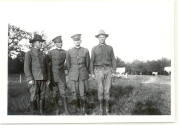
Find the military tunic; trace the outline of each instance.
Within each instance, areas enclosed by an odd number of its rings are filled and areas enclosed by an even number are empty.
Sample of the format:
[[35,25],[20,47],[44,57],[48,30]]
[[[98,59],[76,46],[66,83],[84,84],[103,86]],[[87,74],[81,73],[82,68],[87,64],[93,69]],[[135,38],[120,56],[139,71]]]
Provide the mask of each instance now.
[[51,73],[52,77],[51,76],[53,82],[54,80],[54,89],[53,87],[55,95],[53,96],[58,96],[60,92],[61,97],[62,96],[65,96],[66,84],[65,69],[65,63],[66,55],[66,51],[62,49],[56,49],[58,48],[54,49],[50,51],[49,50],[48,56],[49,62],[51,69],[52,75]]
[[48,67],[46,55],[41,51],[39,49],[33,48],[31,50],[26,53],[25,57],[24,66],[24,70],[27,81],[28,82],[32,80],[34,80],[35,84],[31,85],[30,88],[31,98],[30,96],[32,102],[33,101],[37,99],[40,100],[44,100],[45,96],[46,86],[46,81],[51,78],[50,77],[48,73]]
[[69,71],[69,79],[71,83],[72,87],[73,85],[72,90],[74,95],[79,96],[82,98],[84,98],[86,92],[87,86],[87,81],[89,77],[89,69],[90,61],[90,57],[88,49],[82,47],[78,48],[77,48],[73,47],[75,48],[70,49],[67,53],[66,59],[67,67]]

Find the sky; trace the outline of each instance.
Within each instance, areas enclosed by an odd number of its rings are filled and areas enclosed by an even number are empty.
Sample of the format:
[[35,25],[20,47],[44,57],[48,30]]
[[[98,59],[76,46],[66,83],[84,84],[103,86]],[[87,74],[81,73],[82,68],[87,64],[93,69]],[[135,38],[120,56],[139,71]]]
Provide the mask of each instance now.
[[112,46],[114,50],[115,56],[118,57],[127,62],[130,62],[137,59],[142,61],[159,59],[163,57],[170,59],[173,53],[173,32],[174,34],[173,25],[173,4],[172,0],[105,0],[102,2],[98,1],[94,2],[85,1],[73,2],[70,1],[66,2],[57,2],[49,3],[51,2],[37,3],[12,3],[8,4],[9,8],[6,14],[9,23],[13,25],[17,26],[26,31],[31,32],[37,31],[40,32],[44,32],[47,36],[47,40],[51,40],[58,35],[62,35],[63,43],[64,43],[63,48],[67,50],[75,45],[70,37],[74,34],[81,33],[82,35],[82,42],[81,46],[88,48],[90,52],[92,48],[98,44],[98,39],[94,37],[100,29],[106,30],[104,31],[110,35],[106,40],[107,44]]

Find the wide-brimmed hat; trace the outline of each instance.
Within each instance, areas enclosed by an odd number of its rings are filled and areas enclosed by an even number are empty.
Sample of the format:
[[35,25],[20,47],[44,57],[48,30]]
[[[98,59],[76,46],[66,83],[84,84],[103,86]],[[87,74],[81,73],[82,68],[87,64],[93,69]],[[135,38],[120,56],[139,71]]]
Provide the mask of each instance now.
[[52,41],[55,43],[62,43],[62,39],[60,38],[63,36],[59,36],[55,37]]
[[32,43],[36,41],[44,42],[46,40],[42,39],[42,36],[37,34],[34,34],[33,40],[32,38],[29,42]]
[[94,36],[97,38],[101,35],[103,35],[107,37],[110,35],[108,34],[106,34],[104,30],[99,30],[99,33],[96,35]]
[[77,41],[81,40],[81,34],[76,34],[70,37],[75,41]]

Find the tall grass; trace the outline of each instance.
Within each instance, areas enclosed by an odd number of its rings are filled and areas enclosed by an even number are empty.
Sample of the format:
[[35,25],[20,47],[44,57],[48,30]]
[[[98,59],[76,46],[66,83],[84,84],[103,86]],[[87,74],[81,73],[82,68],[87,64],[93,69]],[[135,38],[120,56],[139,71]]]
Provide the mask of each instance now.
[[[163,82],[167,79],[170,83],[168,77],[160,76],[157,79],[154,83],[150,83],[144,84],[142,83],[143,79],[147,80],[148,78],[153,76],[139,76],[135,77],[131,76],[127,79],[115,79],[113,83],[112,87],[110,91],[110,114],[113,115],[169,115],[171,114],[170,109],[171,102],[170,97],[170,85],[168,84],[162,84],[159,82]],[[29,94],[27,85],[24,81],[21,85],[17,82],[10,80],[8,84],[8,114],[11,115],[15,115],[22,114],[27,115],[31,114],[29,110]],[[89,81],[89,93],[87,99],[87,114],[90,115],[97,115],[99,107],[98,108],[97,94],[96,85],[97,85],[96,81],[95,81],[91,79]],[[55,104],[53,99],[53,95],[52,91],[49,89],[47,90],[46,99],[46,109],[47,115],[54,115],[56,109]],[[73,112],[74,109],[71,102],[71,96],[70,89],[68,89],[67,94],[68,92],[69,107],[70,111]],[[72,116],[77,114],[73,113],[72,112]],[[67,86],[70,86],[69,82]]]

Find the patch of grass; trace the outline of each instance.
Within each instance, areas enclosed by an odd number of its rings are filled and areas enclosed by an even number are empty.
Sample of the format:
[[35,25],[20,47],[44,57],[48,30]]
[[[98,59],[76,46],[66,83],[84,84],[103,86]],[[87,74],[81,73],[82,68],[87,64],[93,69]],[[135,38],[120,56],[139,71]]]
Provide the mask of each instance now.
[[[165,81],[163,80],[166,78],[162,78],[159,75],[159,79],[158,83],[152,83],[142,84],[141,80],[149,79],[149,75],[142,79],[143,76],[138,77],[140,76],[134,77],[133,75],[131,79],[131,77],[127,79],[115,79],[111,89],[110,92],[110,114],[113,115],[169,115],[171,114],[170,109],[171,102],[170,97],[170,85],[168,84],[161,84],[160,85],[159,81]],[[19,83],[14,81],[14,82],[10,81],[8,84],[8,114],[12,115],[17,114],[15,115],[22,114],[27,115],[31,113],[27,111],[30,109],[29,108],[29,94],[27,84],[24,83],[20,84]],[[97,114],[99,107],[97,97],[97,92],[96,88],[97,84],[94,80],[90,79],[89,82],[89,89],[87,99],[87,113],[88,115],[92,115]],[[47,115],[54,115],[56,110],[55,103],[54,103],[52,91],[49,89],[47,90],[46,99],[46,109]],[[70,89],[68,89],[67,94],[68,92],[69,107],[72,112],[74,108],[73,106],[72,108],[71,100],[71,96]],[[168,80],[167,77],[166,80]]]

